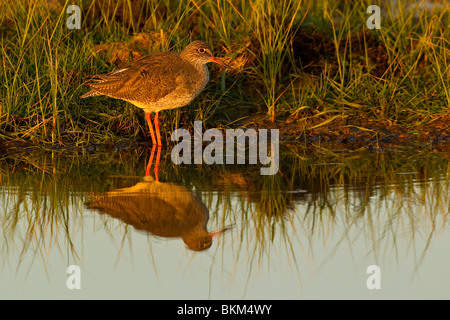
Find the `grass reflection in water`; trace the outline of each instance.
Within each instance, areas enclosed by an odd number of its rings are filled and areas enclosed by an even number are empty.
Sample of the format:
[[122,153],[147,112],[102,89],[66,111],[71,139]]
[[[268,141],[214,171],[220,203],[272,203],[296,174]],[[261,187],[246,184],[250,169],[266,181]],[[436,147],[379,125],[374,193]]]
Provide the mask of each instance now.
[[[280,153],[281,173],[273,176],[260,176],[258,166],[172,165],[169,153],[162,155],[158,188],[165,198],[127,199],[137,205],[138,201],[146,207],[162,201],[177,207],[191,199],[190,215],[177,214],[171,217],[180,220],[194,216],[195,208],[200,207],[203,217],[196,223],[208,240],[206,248],[218,258],[223,251],[232,251],[236,262],[247,258],[249,270],[256,263],[269,262],[280,247],[289,253],[291,265],[299,272],[302,267],[298,262],[301,255],[311,261],[318,244],[327,248],[329,259],[343,246],[350,248],[362,242],[376,261],[386,258],[396,259],[409,254],[415,256],[416,268],[420,265],[434,236],[446,228],[449,205],[448,160],[445,155],[408,149],[389,152],[348,151],[332,151],[318,148],[310,149],[288,146]],[[2,266],[8,265],[18,270],[27,258],[28,269],[40,258],[47,267],[51,252],[60,252],[65,260],[82,261],[84,227],[86,217],[93,212],[86,207],[105,196],[135,190],[152,180],[143,178],[150,150],[144,147],[126,148],[112,150],[64,151],[21,150],[0,155],[1,194],[0,198],[2,234],[1,253]],[[154,237],[184,237],[180,234],[169,234],[141,227],[120,215],[120,207],[117,216],[92,214],[96,222],[95,232],[108,232],[112,239],[120,239],[119,258],[132,229],[147,229],[150,233],[149,238],[150,252]],[[233,227],[217,240],[218,246],[211,246],[210,230],[222,230],[229,226]],[[153,224],[170,221],[155,222],[154,218],[137,212],[133,218]],[[410,252],[398,252],[397,245],[399,241],[408,241]],[[417,237],[427,239],[424,247],[415,245]],[[14,253],[20,252],[18,262],[14,257]]]

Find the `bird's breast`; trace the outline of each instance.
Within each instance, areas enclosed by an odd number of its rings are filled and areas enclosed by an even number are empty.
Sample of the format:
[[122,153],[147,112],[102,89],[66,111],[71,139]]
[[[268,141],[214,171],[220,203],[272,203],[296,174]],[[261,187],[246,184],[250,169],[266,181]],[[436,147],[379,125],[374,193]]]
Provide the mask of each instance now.
[[197,94],[201,92],[206,86],[209,81],[209,71],[206,65],[205,65],[200,68],[196,68],[194,73],[193,71],[190,75],[185,78],[189,80],[187,85],[190,89],[190,91],[194,92]]

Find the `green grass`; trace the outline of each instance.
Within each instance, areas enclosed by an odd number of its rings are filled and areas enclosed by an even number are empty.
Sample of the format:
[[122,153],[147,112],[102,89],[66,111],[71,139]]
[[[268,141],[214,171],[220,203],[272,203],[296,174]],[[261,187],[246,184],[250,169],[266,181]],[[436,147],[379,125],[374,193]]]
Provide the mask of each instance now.
[[[94,46],[116,42],[129,43],[138,32],[153,35],[155,40],[146,47],[137,45],[132,49],[142,55],[161,50],[181,50],[192,39],[202,39],[210,44],[217,56],[237,69],[235,73],[223,73],[217,66],[211,66],[211,80],[206,90],[187,108],[164,112],[163,131],[169,133],[177,127],[190,127],[194,120],[204,120],[207,127],[232,126],[238,121],[260,113],[280,125],[292,115],[302,131],[335,123],[361,125],[361,119],[400,124],[407,131],[413,132],[420,126],[445,116],[450,106],[450,28],[450,6],[440,1],[441,7],[429,11],[417,9],[401,0],[396,6],[387,1],[335,1],[327,0],[309,1],[241,0],[142,1],[119,0],[68,1],[64,4],[47,6],[45,1],[0,2],[0,140],[19,141],[35,144],[79,146],[94,144],[112,144],[128,139],[144,140],[147,129],[142,111],[127,103],[105,97],[83,99],[78,98],[88,90],[83,85],[90,75],[114,70],[111,60],[114,54],[113,48],[104,54],[95,53]],[[382,9],[381,29],[366,30],[367,6],[377,3]],[[68,30],[66,6],[77,3],[82,9],[81,30]]]

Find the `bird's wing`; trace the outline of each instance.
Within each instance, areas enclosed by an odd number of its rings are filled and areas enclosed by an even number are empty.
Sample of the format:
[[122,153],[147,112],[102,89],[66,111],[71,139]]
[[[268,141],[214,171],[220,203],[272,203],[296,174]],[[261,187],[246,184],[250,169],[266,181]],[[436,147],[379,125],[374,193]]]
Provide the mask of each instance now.
[[156,102],[175,90],[177,83],[178,70],[176,70],[176,60],[179,59],[178,53],[161,53],[144,57],[122,68],[106,74],[100,74],[93,77],[97,82],[89,84],[90,88],[98,94],[103,94],[114,98],[132,101],[138,101],[144,104]]

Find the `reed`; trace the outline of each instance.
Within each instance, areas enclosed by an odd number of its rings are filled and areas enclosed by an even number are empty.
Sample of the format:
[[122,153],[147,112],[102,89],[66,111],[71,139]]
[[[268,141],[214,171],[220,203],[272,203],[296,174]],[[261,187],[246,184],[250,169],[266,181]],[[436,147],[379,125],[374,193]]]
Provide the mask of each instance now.
[[[437,1],[435,7],[425,10],[419,8],[420,3],[379,1],[382,12],[381,29],[368,30],[365,24],[368,17],[366,10],[373,1],[364,2],[319,0],[312,3],[298,0],[218,1],[209,0],[155,1],[108,0],[74,1],[69,3],[80,5],[82,12],[81,29],[68,29],[66,25],[68,1],[15,1],[0,4],[0,51],[1,55],[0,90],[0,139],[42,144],[79,146],[117,143],[126,139],[148,140],[139,128],[146,128],[145,120],[139,110],[124,102],[102,97],[85,100],[78,99],[85,92],[84,83],[93,74],[111,71],[120,62],[124,63],[134,56],[161,50],[180,50],[192,39],[205,39],[218,55],[238,71],[229,75],[212,66],[210,86],[188,108],[165,112],[164,130],[190,125],[194,120],[201,119],[211,126],[233,126],[259,113],[281,126],[289,119],[293,119],[298,133],[320,127],[327,128],[330,124],[366,126],[364,119],[377,123],[397,123],[407,132],[416,132],[420,126],[444,117],[450,106],[449,24],[450,6]],[[143,42],[142,34],[149,36]]]

